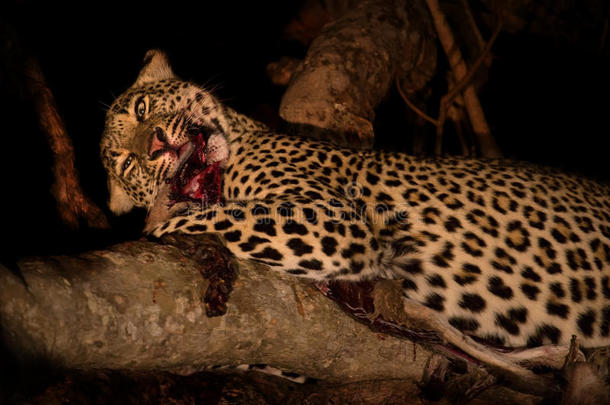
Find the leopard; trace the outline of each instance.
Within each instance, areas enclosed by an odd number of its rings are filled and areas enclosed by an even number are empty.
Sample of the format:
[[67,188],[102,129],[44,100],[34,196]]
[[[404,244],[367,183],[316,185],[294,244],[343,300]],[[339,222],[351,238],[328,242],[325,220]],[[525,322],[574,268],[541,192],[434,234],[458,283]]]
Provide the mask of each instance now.
[[118,215],[139,207],[151,211],[160,203],[169,214],[146,227],[150,235],[184,234],[188,235],[217,234],[235,257],[263,263],[270,270],[321,282],[332,280],[355,281],[385,279],[400,280],[403,302],[418,303],[464,334],[516,349],[566,343],[575,335],[583,348],[610,346],[610,187],[605,183],[552,168],[514,160],[459,157],[419,157],[393,151],[348,149],[328,142],[279,133],[220,102],[206,87],[176,77],[164,51],[150,50],[135,83],[115,100],[107,112],[101,143],[101,158],[108,175],[109,209]]

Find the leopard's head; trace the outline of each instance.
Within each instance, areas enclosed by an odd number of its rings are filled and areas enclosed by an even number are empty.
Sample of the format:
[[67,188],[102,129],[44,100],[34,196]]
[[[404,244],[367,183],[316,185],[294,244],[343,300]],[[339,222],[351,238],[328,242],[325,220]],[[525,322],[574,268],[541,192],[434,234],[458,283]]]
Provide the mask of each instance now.
[[134,207],[152,208],[161,189],[166,190],[173,194],[169,200],[205,197],[205,190],[196,189],[204,183],[202,176],[209,176],[212,169],[216,170],[228,158],[228,146],[224,135],[225,127],[221,112],[222,107],[207,91],[192,83],[181,80],[174,74],[164,53],[155,49],[146,53],[143,67],[135,83],[114,101],[107,113],[104,132],[101,141],[101,157],[108,174],[108,182],[110,194],[109,207],[116,215],[128,212]]

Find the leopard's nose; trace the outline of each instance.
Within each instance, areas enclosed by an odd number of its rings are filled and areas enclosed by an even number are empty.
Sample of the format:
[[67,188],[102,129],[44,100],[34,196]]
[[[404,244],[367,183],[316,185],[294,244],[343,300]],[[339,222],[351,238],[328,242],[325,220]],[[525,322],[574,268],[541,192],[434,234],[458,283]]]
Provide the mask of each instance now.
[[163,129],[159,127],[155,127],[153,134],[151,143],[148,154],[150,159],[153,160],[162,154],[168,147],[167,141],[167,137]]

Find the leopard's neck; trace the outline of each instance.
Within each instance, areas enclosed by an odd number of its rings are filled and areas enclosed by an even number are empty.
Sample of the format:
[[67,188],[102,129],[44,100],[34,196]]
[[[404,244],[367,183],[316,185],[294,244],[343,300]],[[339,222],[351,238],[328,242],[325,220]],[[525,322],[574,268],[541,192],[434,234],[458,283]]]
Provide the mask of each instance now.
[[270,130],[266,125],[247,116],[242,114],[227,106],[217,103],[214,110],[218,113],[210,118],[211,124],[220,130],[226,138],[229,144],[233,144],[240,141],[246,136],[259,132],[269,132]]

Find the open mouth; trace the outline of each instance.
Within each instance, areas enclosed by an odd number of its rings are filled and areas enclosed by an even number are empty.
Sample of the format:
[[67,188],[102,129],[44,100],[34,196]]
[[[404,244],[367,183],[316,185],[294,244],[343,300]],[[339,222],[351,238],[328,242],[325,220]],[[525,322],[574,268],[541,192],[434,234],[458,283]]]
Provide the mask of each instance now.
[[221,171],[220,162],[210,162],[208,158],[208,150],[207,145],[209,138],[204,135],[203,131],[195,131],[196,135],[193,135],[191,139],[174,151],[180,163],[173,177],[166,179],[166,183],[170,184],[169,197],[169,206],[173,205],[179,202],[194,202],[201,203],[204,207],[210,205],[221,203]]

